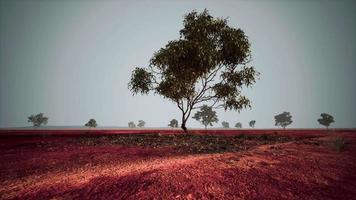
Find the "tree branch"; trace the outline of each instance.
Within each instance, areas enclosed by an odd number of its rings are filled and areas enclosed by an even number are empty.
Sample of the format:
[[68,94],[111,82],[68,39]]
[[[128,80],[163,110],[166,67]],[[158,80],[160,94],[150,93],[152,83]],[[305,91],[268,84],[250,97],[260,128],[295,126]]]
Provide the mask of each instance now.
[[219,67],[211,72],[208,76],[201,79],[202,83],[202,88],[200,92],[198,94],[193,100],[191,104],[191,108],[192,107],[196,104],[202,102],[200,99],[204,97],[205,92],[213,88],[211,87],[213,86],[207,87],[209,82],[213,81],[216,76],[217,75],[219,70],[223,67],[223,65],[219,65]]

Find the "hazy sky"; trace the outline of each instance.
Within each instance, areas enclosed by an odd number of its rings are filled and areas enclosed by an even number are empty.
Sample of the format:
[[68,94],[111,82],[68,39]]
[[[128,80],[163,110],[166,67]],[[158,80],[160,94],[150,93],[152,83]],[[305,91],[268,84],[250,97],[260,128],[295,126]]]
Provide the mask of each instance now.
[[[154,52],[165,45],[170,40],[177,39],[182,25],[183,15],[195,9],[200,12],[206,7],[214,17],[229,17],[229,25],[243,29],[248,37],[252,45],[253,64],[262,75],[253,88],[242,91],[252,100],[252,109],[235,112],[218,110],[219,123],[214,127],[221,127],[221,121],[228,121],[232,127],[239,120],[245,128],[251,119],[255,119],[257,128],[274,127],[274,115],[284,111],[291,112],[294,122],[290,127],[321,127],[316,121],[322,111],[334,115],[336,123],[332,127],[356,127],[356,1],[338,0],[306,0],[294,1],[290,0],[196,1],[92,1],[88,0],[0,1],[0,126],[28,126],[27,115],[43,112],[49,117],[49,125],[83,125],[90,118],[95,118],[100,126],[127,126],[128,121],[145,120],[148,126],[156,127],[167,125],[172,118],[180,119],[180,113],[176,105],[156,95],[140,96],[133,96],[127,88],[132,69],[137,66],[146,67]],[[189,119],[187,127],[202,127],[193,119]]]

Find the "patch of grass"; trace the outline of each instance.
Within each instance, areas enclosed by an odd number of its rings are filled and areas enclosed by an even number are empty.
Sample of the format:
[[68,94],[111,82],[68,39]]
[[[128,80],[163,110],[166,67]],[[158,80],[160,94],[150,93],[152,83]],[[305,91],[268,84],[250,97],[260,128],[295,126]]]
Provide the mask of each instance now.
[[255,140],[262,141],[267,144],[269,143],[280,142],[286,142],[294,140],[296,140],[296,138],[289,136],[274,135],[270,134],[254,135],[247,135],[241,134],[233,137],[245,140]]
[[304,140],[300,142],[300,143],[308,145],[320,146],[322,143],[322,141],[307,140]]
[[294,140],[292,137],[271,135],[266,134],[264,135],[238,135],[234,136],[212,135],[184,134],[174,134],[170,135],[154,134],[122,134],[120,135],[109,135],[105,136],[95,135],[85,135],[76,139],[76,142],[86,145],[108,145],[106,144],[115,145],[138,146],[157,148],[164,147],[171,147],[179,152],[186,153],[210,153],[233,152],[250,149],[252,147],[263,144],[271,144],[279,142],[284,142]]
[[346,141],[344,137],[338,137],[334,139],[331,144],[332,144],[333,149],[334,149],[339,152],[343,151],[346,147]]

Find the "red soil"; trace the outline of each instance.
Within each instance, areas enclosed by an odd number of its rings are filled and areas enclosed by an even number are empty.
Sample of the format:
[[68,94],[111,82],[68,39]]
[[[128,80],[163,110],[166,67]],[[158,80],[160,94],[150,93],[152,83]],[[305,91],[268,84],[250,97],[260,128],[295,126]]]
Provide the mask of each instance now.
[[[318,134],[319,137],[271,145],[262,145],[251,150],[234,153],[183,155],[169,147],[157,148],[118,146],[113,145],[97,146],[79,145],[70,137],[14,137],[2,138],[0,144],[0,199],[356,199],[356,133],[340,133]],[[330,141],[341,135],[347,139],[346,149],[341,152],[335,151],[330,145]],[[306,135],[296,133],[289,134]]]

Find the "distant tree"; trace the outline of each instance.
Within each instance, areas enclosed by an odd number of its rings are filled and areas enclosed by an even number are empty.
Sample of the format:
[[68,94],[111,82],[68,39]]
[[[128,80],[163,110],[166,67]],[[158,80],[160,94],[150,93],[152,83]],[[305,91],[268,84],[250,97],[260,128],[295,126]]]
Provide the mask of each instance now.
[[139,120],[137,126],[140,127],[144,127],[146,123],[145,121],[141,120]]
[[97,127],[97,123],[95,119],[90,119],[85,125],[85,126],[90,127],[95,127],[93,128]]
[[318,121],[321,125],[326,126],[326,127],[328,131],[328,127],[330,126],[330,124],[335,122],[333,116],[330,115],[326,113],[321,113],[321,118],[318,119]]
[[293,121],[292,122],[292,117],[289,112],[284,112],[275,116],[275,126],[279,126],[283,127],[284,130],[286,126],[290,125]]
[[229,128],[229,123],[225,121],[223,121],[222,124],[223,128]]
[[238,122],[235,124],[236,129],[237,128],[242,128],[242,123]]
[[137,67],[132,71],[132,75],[128,86],[133,94],[147,94],[151,91],[168,99],[177,105],[182,114],[181,128],[187,133],[186,123],[190,116],[192,110],[201,108],[201,104],[205,102],[210,104],[212,108],[221,108],[233,110],[241,110],[247,107],[251,107],[249,99],[241,94],[243,86],[252,86],[259,74],[253,66],[248,66],[251,59],[251,53],[249,41],[243,30],[228,26],[227,19],[213,18],[206,9],[201,13],[193,11],[184,16],[183,29],[180,30],[180,39],[169,41],[167,45],[156,52],[151,59],[148,68],[141,68]]
[[136,126],[134,122],[132,121],[128,123],[129,128],[135,128]]
[[249,123],[249,126],[252,128],[254,128],[256,121],[255,120],[251,120]]
[[47,124],[48,120],[48,117],[44,117],[44,114],[42,113],[40,113],[36,115],[32,115],[28,117],[28,122],[33,123],[34,128],[35,127],[39,127],[43,124]]
[[203,105],[200,110],[199,112],[198,110],[192,118],[195,119],[204,125],[204,126],[206,130],[208,125],[213,126],[213,122],[214,123],[218,122],[218,120],[216,112],[211,109],[213,108],[206,105]]
[[169,124],[168,126],[172,127],[173,128],[179,127],[178,126],[178,121],[176,119],[172,119]]

